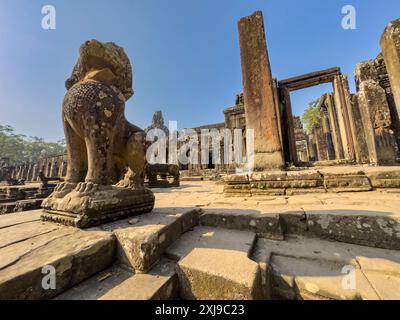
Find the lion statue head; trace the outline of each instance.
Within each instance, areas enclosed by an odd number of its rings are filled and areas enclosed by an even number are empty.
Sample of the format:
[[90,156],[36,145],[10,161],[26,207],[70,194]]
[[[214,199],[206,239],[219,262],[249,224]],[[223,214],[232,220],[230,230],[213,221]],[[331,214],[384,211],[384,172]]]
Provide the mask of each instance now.
[[66,87],[68,90],[75,84],[83,80],[88,72],[94,69],[109,69],[115,76],[113,83],[122,93],[127,101],[134,93],[132,86],[132,69],[130,61],[123,48],[112,42],[105,43],[95,40],[90,40],[82,44],[79,51],[80,53],[78,61],[73,70],[71,77],[66,82]]

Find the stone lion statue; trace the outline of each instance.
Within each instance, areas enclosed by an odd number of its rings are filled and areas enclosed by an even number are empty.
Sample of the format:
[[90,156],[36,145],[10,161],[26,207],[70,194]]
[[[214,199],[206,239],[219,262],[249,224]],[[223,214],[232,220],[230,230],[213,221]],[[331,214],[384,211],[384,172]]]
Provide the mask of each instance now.
[[[132,82],[132,69],[129,59],[123,49],[112,42],[103,43],[93,39],[84,43],[80,48],[80,56],[71,76],[66,82],[67,92],[63,101],[62,116],[67,148],[68,166],[65,182],[59,184],[52,195],[43,202],[45,210],[58,212],[65,211],[84,215],[88,213],[78,207],[82,205],[88,210],[93,208],[95,199],[103,201],[104,205],[100,208],[109,215],[112,210],[127,213],[134,211],[139,208],[137,194],[143,193],[147,201],[145,206],[147,212],[154,201],[154,197],[151,192],[143,187],[143,174],[146,163],[145,157],[147,144],[144,131],[127,121],[124,114],[126,101],[133,95]],[[104,199],[112,197],[114,202],[113,206],[107,204]],[[134,190],[139,192],[126,194],[120,189]],[[129,195],[133,196],[132,204],[128,203]],[[106,196],[105,190],[110,190]]]
[[112,43],[102,43],[94,39],[83,44],[80,49],[80,56],[71,76],[66,82],[67,93],[63,103],[63,120],[69,164],[64,185],[60,185],[58,191],[74,188],[79,184],[79,191],[88,192],[95,185],[108,185],[117,183],[128,166],[135,175],[132,186],[140,187],[143,172],[146,161],[145,156],[146,141],[144,131],[127,121],[124,114],[125,102],[133,95],[132,82],[132,69],[128,58],[123,49]]

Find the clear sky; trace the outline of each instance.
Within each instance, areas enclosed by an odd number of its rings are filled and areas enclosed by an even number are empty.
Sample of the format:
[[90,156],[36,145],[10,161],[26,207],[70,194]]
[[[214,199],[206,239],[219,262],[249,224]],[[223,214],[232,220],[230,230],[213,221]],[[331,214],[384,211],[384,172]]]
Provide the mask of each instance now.
[[[127,103],[126,116],[133,123],[146,128],[155,110],[162,110],[166,120],[177,120],[179,127],[190,127],[223,121],[223,109],[234,104],[236,94],[242,90],[240,60],[237,29],[237,20],[257,10],[263,10],[272,70],[275,77],[281,79],[339,65],[350,78],[353,91],[353,79],[354,67],[360,61],[373,58],[379,53],[379,38],[388,22],[400,17],[400,0],[153,0],[0,0],[0,124],[10,124],[19,132],[29,135],[36,135],[55,142],[63,137],[61,121],[61,103],[65,92],[64,81],[69,76],[77,58],[79,45],[86,40],[94,38],[103,41],[114,41],[125,49],[133,64],[135,96]],[[325,85],[297,92],[292,95],[294,113],[300,115],[310,101],[333,89]],[[347,4],[354,5],[357,11],[357,30],[345,30],[341,27],[342,7]],[[42,5],[55,5],[57,16],[57,30],[42,30]]]

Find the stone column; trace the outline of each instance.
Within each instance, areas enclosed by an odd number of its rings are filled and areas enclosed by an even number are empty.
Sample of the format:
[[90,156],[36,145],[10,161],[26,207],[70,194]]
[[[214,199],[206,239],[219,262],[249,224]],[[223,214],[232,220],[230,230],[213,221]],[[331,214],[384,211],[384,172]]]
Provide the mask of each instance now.
[[21,178],[19,178],[26,181],[27,179],[27,173],[28,169],[27,168],[27,164],[24,164],[22,168],[21,174]]
[[339,122],[341,137],[342,143],[343,141],[344,158],[348,160],[356,160],[355,151],[354,138],[355,136],[354,131],[354,127],[350,112],[351,105],[351,101],[348,82],[348,78],[342,75],[336,75],[334,81],[334,95],[335,105],[337,109],[337,113]]
[[356,145],[357,147],[356,151],[357,163],[364,164],[369,162],[368,146],[366,142],[364,126],[359,105],[358,101],[359,97],[358,93],[353,95],[352,94],[352,99],[351,110],[355,124],[356,141],[357,141]]
[[246,129],[250,129],[254,130],[254,163],[256,171],[269,170],[281,170],[285,167],[282,144],[280,139],[278,117],[274,97],[273,81],[267,49],[262,12],[258,11],[252,15],[241,19],[238,24],[244,95],[246,119]]
[[[297,151],[295,135],[292,109],[290,96],[290,92],[285,88],[281,88],[280,93],[282,105],[280,106],[283,108],[282,113],[282,119],[279,121],[280,125],[279,127],[280,131],[284,131],[281,134],[283,138],[281,140],[285,157],[286,162],[290,162],[294,164],[298,163],[297,155]],[[278,101],[278,106],[280,104]]]
[[325,138],[323,132],[322,126],[320,124],[316,124],[315,126],[314,124],[313,135],[315,140],[317,152],[318,161],[324,161],[328,160],[328,152]]
[[390,129],[391,125],[390,110],[387,102],[385,90],[376,82],[371,80],[361,82],[360,86],[360,90],[358,93],[358,101],[364,126],[366,140],[368,147],[370,163],[375,165],[394,164],[396,160],[397,151],[396,146],[396,141],[394,136],[394,132]]
[[400,115],[400,18],[390,23],[386,28],[381,38],[380,43],[390,81],[397,110],[397,114]]
[[35,182],[37,181],[38,173],[38,164],[36,164],[33,166],[32,175],[32,181]]
[[[377,57],[374,62],[377,73],[379,85],[385,90],[388,103],[391,114],[392,126],[397,142],[397,144],[400,148],[400,120],[393,94],[393,91],[390,82],[389,77],[384,59],[381,52]],[[400,152],[398,156],[400,158]]]
[[315,138],[313,134],[309,134],[307,137],[307,141],[309,157],[309,161],[317,161],[318,159],[317,153],[316,150]]
[[335,150],[335,158],[338,159],[343,159],[344,157],[343,145],[342,143],[339,126],[337,112],[336,108],[334,103],[333,94],[330,93],[326,95],[326,105],[329,117],[329,120],[331,124],[332,136],[334,146]]
[[51,177],[51,171],[52,163],[51,159],[46,159],[46,171],[45,176],[47,177]]
[[327,148],[328,160],[335,160],[336,158],[335,154],[335,150],[333,142],[332,135],[331,125],[327,109],[325,105],[323,105],[320,111],[322,128],[326,143]]
[[26,179],[26,181],[31,181],[32,177],[32,172],[33,166],[30,162],[27,166],[28,170],[27,168]]

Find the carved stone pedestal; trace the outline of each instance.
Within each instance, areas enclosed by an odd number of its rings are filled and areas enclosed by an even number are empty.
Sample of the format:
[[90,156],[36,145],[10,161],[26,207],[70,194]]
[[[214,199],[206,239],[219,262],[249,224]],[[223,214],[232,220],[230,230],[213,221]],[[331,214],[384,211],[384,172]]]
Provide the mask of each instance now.
[[93,185],[90,191],[85,191],[89,188],[82,187],[78,187],[65,195],[61,191],[53,193],[49,198],[45,199],[42,205],[44,211],[41,218],[46,221],[50,221],[80,228],[89,228],[103,223],[120,219],[127,217],[150,212],[153,210],[155,199],[154,195],[150,190],[145,188],[136,190],[128,188],[123,188],[112,186],[99,186]]

